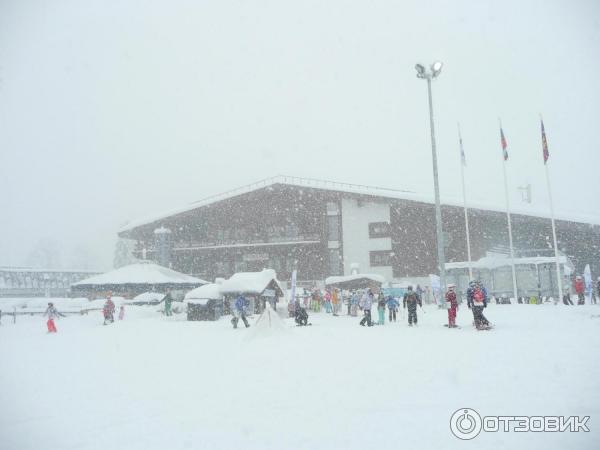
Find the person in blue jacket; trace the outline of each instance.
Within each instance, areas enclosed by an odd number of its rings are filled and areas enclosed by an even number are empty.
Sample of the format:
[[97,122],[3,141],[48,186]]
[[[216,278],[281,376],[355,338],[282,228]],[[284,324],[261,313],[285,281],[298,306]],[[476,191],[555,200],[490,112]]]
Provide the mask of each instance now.
[[386,302],[389,312],[389,322],[396,321],[397,310],[399,306],[399,303],[397,299],[391,296],[387,296],[387,302]]
[[250,327],[246,315],[246,310],[249,306],[249,302],[241,293],[236,299],[234,303],[234,307],[232,310],[233,317],[231,320],[232,326],[233,324],[234,329],[237,328],[240,317],[244,323],[246,328]]

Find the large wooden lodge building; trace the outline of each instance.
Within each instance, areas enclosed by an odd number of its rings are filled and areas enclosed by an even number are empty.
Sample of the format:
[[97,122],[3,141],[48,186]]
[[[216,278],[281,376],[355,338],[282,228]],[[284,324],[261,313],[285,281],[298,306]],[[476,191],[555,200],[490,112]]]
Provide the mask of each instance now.
[[[242,271],[257,271],[268,267],[276,270],[279,280],[288,280],[293,269],[298,269],[298,280],[323,280],[330,275],[348,275],[355,267],[362,273],[382,274],[387,280],[424,276],[437,272],[435,213],[432,200],[404,191],[281,176],[266,180],[193,203],[182,209],[160,216],[130,223],[119,231],[119,237],[136,240],[135,257],[154,260],[175,270],[208,280]],[[593,274],[600,272],[600,224],[559,219],[557,223],[559,249],[571,259],[578,274],[590,262]],[[508,245],[507,219],[504,211],[482,208],[469,208],[470,233],[473,260],[483,257],[488,250]],[[551,255],[552,232],[549,218],[520,211],[512,214],[514,244],[516,251]],[[447,262],[467,260],[463,207],[459,204],[442,204],[442,215]]]

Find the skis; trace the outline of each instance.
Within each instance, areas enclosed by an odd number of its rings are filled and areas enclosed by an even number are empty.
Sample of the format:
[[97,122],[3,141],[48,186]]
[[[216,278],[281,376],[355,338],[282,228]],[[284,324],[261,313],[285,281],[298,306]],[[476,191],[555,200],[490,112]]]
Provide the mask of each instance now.
[[457,325],[455,325],[451,327],[447,324],[443,324],[444,327],[451,328],[456,328],[458,329],[463,328]]

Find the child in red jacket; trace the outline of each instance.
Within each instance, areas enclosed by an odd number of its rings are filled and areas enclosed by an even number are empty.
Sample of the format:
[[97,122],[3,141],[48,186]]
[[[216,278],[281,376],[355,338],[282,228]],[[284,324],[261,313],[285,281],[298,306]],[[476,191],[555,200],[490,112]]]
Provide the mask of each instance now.
[[455,285],[453,284],[448,285],[448,290],[445,296],[447,302],[450,302],[450,307],[448,310],[448,328],[455,328],[457,327],[456,323],[456,319],[458,307],[458,303],[457,298],[455,291]]

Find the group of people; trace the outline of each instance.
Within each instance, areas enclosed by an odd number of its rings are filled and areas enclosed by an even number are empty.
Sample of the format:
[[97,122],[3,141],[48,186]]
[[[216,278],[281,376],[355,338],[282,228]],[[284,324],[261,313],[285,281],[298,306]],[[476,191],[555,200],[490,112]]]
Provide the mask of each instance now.
[[[375,295],[371,289],[367,289],[358,302],[358,307],[363,313],[363,317],[359,323],[362,326],[371,326],[375,324],[372,319],[371,310],[376,301],[377,305],[378,319],[377,325],[384,325],[385,321],[385,311],[387,306],[388,312],[388,318],[389,322],[396,322],[397,318],[397,312],[400,305],[398,300],[394,297],[390,296],[385,296],[381,290],[376,299]],[[412,286],[408,286],[407,291],[403,297],[403,308],[408,310],[408,322],[409,326],[417,325],[418,318],[417,315],[417,306],[422,307],[422,300],[420,295],[414,290]]]
[[[113,302],[111,293],[108,294],[102,312],[103,310],[104,321],[103,325],[106,325],[110,323],[114,323],[114,316],[116,309],[115,303]],[[125,309],[124,305],[120,305],[118,320],[124,320]]]
[[[348,293],[349,316],[357,316],[359,310],[363,312],[359,324],[363,326],[384,325],[387,309],[389,322],[396,322],[400,303],[398,298],[384,295],[383,290],[376,294],[370,288],[363,291],[352,291]],[[327,289],[322,296],[318,289],[314,289],[309,295],[305,294],[300,296],[290,306],[290,316],[295,318],[297,325],[306,325],[308,321],[308,310],[319,312],[322,305],[327,313],[339,314],[343,296],[337,288]],[[473,315],[473,324],[478,329],[488,329],[492,326],[483,313],[488,303],[488,292],[481,282],[472,280],[467,291],[467,304]],[[408,326],[414,326],[418,325],[418,308],[422,308],[423,302],[422,297],[423,289],[413,289],[413,285],[409,285],[402,299],[402,307],[408,312]],[[450,284],[444,298],[448,304],[448,328],[458,328],[456,320],[459,303],[455,284]],[[376,323],[372,316],[372,309],[376,306],[378,315]]]
[[[577,275],[573,283],[573,287],[578,297],[577,305],[585,305],[585,297],[586,289],[585,282],[582,276]],[[597,301],[596,293],[600,297],[600,277],[598,277],[595,288],[591,288],[591,303],[596,305]],[[574,305],[571,299],[570,290],[569,286],[565,286],[562,300],[565,305]]]

